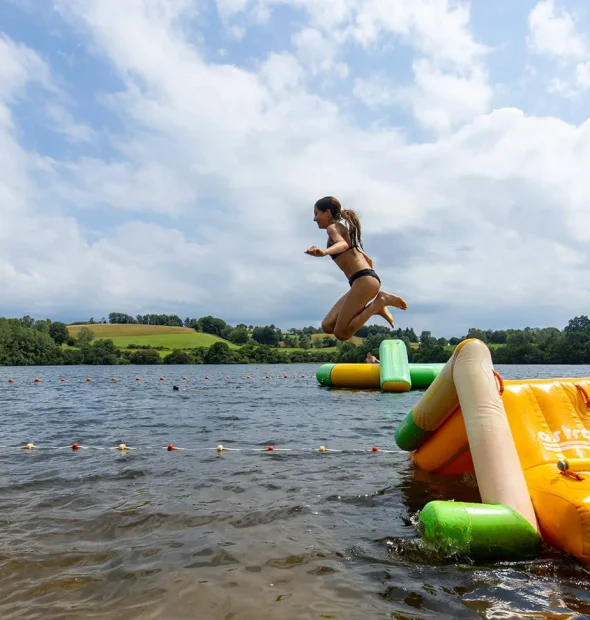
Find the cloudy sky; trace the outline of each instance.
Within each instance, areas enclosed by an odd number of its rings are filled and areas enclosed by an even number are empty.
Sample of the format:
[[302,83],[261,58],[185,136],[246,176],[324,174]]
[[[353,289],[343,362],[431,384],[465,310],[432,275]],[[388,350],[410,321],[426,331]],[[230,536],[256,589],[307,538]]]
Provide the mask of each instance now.
[[553,325],[562,328],[572,316],[590,313],[590,3],[572,0],[472,0],[2,0],[0,8],[0,315],[49,317],[64,320],[98,319],[112,311],[178,313],[181,317],[213,314],[233,323],[271,323],[284,327],[317,324],[348,285],[333,261],[304,255],[309,244],[325,245],[325,234],[313,224],[313,202],[330,193],[361,214],[365,245],[386,288],[405,297],[409,310],[395,313],[398,325],[448,336],[464,333],[468,327],[498,328]]

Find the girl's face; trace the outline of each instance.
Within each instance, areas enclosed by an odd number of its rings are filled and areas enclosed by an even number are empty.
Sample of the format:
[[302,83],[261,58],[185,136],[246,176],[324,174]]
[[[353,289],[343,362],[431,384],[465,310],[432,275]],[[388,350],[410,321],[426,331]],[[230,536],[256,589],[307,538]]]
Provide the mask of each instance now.
[[319,229],[326,229],[329,225],[333,223],[333,218],[330,210],[322,211],[314,207],[314,220],[317,224]]

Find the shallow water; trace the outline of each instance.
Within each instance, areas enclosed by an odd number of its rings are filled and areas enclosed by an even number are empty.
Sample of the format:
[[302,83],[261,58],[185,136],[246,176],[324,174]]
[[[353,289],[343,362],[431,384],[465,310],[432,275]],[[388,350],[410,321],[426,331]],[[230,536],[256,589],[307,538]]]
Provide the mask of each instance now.
[[[315,379],[316,365],[249,366],[73,367],[1,368],[0,377],[3,419],[0,442],[0,618],[55,618],[198,619],[442,618],[572,618],[590,615],[590,572],[566,556],[548,548],[542,558],[532,562],[478,565],[448,562],[431,554],[418,540],[414,525],[419,509],[437,497],[478,502],[478,490],[461,481],[438,478],[412,470],[407,454],[396,451],[394,430],[422,393],[400,395],[320,388]],[[504,378],[590,376],[590,367],[497,366]],[[238,449],[217,455],[217,444]],[[31,441],[37,448],[31,451],[14,449]],[[124,452],[111,449],[122,442],[132,448]],[[319,445],[344,452],[318,453]],[[77,451],[68,448],[74,441],[86,447]],[[372,445],[395,452],[371,452]],[[184,450],[166,451],[170,443]]]

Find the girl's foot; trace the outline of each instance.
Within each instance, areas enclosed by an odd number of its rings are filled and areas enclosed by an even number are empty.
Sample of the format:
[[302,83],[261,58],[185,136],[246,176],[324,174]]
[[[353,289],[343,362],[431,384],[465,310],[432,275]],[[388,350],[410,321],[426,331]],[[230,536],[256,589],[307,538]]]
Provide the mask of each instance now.
[[384,291],[382,291],[377,295],[376,302],[378,309],[376,313],[384,318],[390,325],[392,329],[395,327],[394,320],[392,315],[387,306],[392,306],[403,310],[407,309],[407,304],[401,297]]
[[383,303],[384,307],[388,306],[392,306],[403,310],[407,310],[407,303],[400,297],[396,295],[383,291],[378,294],[378,299],[380,303]]
[[390,325],[393,330],[395,327],[394,320],[392,315],[388,308],[384,306],[381,310],[377,312],[377,314],[383,317]]

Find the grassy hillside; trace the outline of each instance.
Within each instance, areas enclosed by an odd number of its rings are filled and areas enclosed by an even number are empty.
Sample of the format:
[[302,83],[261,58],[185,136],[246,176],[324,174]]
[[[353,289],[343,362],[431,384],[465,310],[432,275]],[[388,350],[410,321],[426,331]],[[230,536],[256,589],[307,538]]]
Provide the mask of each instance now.
[[[138,324],[97,324],[69,325],[68,330],[73,337],[77,337],[83,327],[89,328],[94,334],[96,339],[111,339],[118,348],[126,349],[131,345],[159,347],[166,347],[160,351],[161,358],[167,355],[174,349],[189,349],[202,346],[208,347],[217,342],[225,342],[232,350],[240,347],[219,337],[195,331],[191,328],[148,325]],[[331,352],[336,350],[335,346],[319,350],[312,346],[311,351]],[[330,336],[324,334],[312,334],[312,340],[325,338]],[[362,344],[363,338],[354,337],[349,340],[355,344]],[[304,350],[300,348],[281,348],[282,351],[293,352]]]
[[135,324],[88,324],[67,326],[69,333],[75,338],[83,327],[88,327],[94,334],[96,339],[107,338],[112,340],[117,347],[126,348],[131,344],[143,346],[150,345],[154,347],[162,346],[169,350],[194,348],[201,346],[208,347],[217,342],[226,342],[230,348],[237,348],[235,344],[226,341],[216,336],[194,331],[194,329],[181,327],[158,326]]
[[193,328],[135,324],[92,324],[68,325],[69,334],[76,337],[82,328],[87,327],[94,333],[96,338],[105,338],[135,336],[151,336],[159,334],[185,334],[196,333]]
[[[334,336],[332,335],[320,333],[318,334],[312,334],[311,336],[311,340],[327,338],[334,338]],[[357,345],[359,345],[363,343],[363,338],[354,336],[347,341],[351,342]]]

